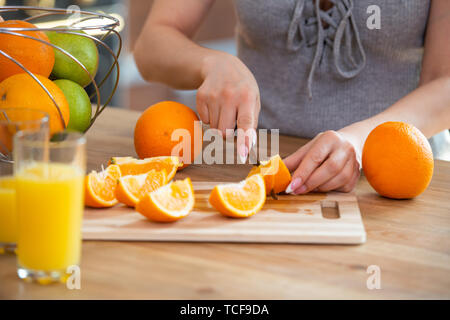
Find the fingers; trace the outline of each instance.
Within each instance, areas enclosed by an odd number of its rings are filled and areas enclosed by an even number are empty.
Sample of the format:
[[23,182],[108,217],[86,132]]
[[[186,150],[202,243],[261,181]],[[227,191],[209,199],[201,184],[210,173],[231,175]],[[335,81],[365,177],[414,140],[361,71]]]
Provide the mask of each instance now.
[[257,112],[256,101],[256,97],[252,98],[246,97],[242,97],[244,99],[240,100],[240,104],[237,116],[237,127],[245,131],[249,129],[255,129],[257,125],[257,121],[259,109]]
[[[341,174],[350,156],[350,153],[342,147],[339,147],[331,153],[325,161],[313,172],[309,178],[304,184],[306,187],[305,193],[311,191],[324,184],[331,179]],[[350,173],[354,173],[351,170]]]
[[[299,165],[308,151],[310,150],[313,144],[313,141],[310,141],[295,152],[283,160],[286,166],[291,172],[295,170]],[[287,187],[285,191],[287,193],[291,193],[296,189],[301,186],[302,180],[298,177],[294,176],[291,181],[291,182]]]
[[[291,172],[295,170],[299,165],[309,150],[310,150],[314,143],[314,139],[309,142],[300,148],[295,152],[286,158],[285,157],[284,162],[287,167]],[[301,186],[302,182],[300,177],[293,176],[291,182],[288,186],[285,191],[287,193],[293,193],[294,190]]]
[[356,152],[352,144],[336,131],[327,131],[316,136],[313,140],[285,159],[285,163],[289,169],[296,168],[290,184],[286,189],[286,193],[301,194],[313,191],[326,191],[337,190],[347,192],[351,191],[357,183],[360,172]]
[[333,190],[344,192],[350,192],[355,186],[359,178],[360,174],[359,167],[358,163],[350,159],[346,163],[342,171],[337,175],[325,183],[321,185],[317,188],[317,191],[322,192],[327,192]]
[[204,95],[201,90],[200,88],[196,96],[196,109],[199,115],[200,119],[204,124],[208,124],[210,123],[208,106],[206,102],[206,99]]
[[312,145],[310,149],[306,153],[294,173],[292,177],[292,181],[286,190],[286,192],[290,193],[292,192],[296,194],[303,193],[307,191],[309,187],[305,184],[313,172],[328,158],[329,154],[333,151],[335,142],[327,138],[327,135],[323,136],[321,135]]
[[295,152],[290,155],[284,159],[283,160],[286,166],[291,172],[295,170],[299,165],[301,161],[312,146],[314,142],[314,139],[313,139],[301,147]]
[[250,149],[256,144],[256,133],[257,121],[259,113],[259,109],[258,100],[256,96],[247,91],[241,93],[240,105],[237,114],[237,125],[238,129],[237,142],[237,151],[243,163],[246,160]]
[[223,137],[227,137],[226,136],[227,129],[230,129],[234,131],[235,126],[236,122],[236,108],[233,104],[229,104],[227,105],[223,105],[220,109],[219,121],[218,128],[222,133]]
[[[240,141],[247,149],[247,154],[256,138],[256,133],[254,129],[257,127],[258,118],[260,106],[257,90],[256,91],[249,86],[235,87],[225,86],[219,90],[211,88],[208,84],[204,84],[199,89],[197,93],[197,110],[201,119],[205,124],[209,123],[211,128],[216,128],[220,130],[225,137],[227,129],[234,129],[237,123],[238,129],[242,129],[245,132],[249,131],[247,138],[241,134],[238,140],[238,149]],[[245,152],[241,152],[243,156]]]
[[246,130],[239,128],[238,127],[237,134],[237,152],[240,159],[241,163],[245,163],[248,156],[249,152],[254,146],[256,143],[257,136],[256,134],[256,130],[252,128]]
[[359,165],[358,163],[358,168],[357,173],[355,173],[353,178],[345,185],[337,189],[336,190],[336,191],[343,192],[347,193],[352,191],[356,186],[359,180],[360,174]]
[[219,107],[218,102],[213,100],[209,100],[208,103],[209,123],[211,128],[213,128],[217,129],[218,127],[219,119],[220,115],[220,111]]
[[219,119],[217,127],[221,132],[223,137],[226,137],[227,128],[228,129],[234,130],[236,125],[237,106],[239,103],[232,89],[226,87],[221,90],[220,99],[218,100],[219,108]]
[[228,129],[234,130],[236,123],[238,127],[237,144],[237,152],[242,163],[245,163],[250,150],[256,143],[256,132],[257,120],[259,113],[259,105],[256,104],[258,100],[250,94],[246,95],[240,100],[233,98],[232,94],[222,94],[222,99],[217,99],[214,95],[208,94],[204,94],[199,90],[197,97],[197,110],[201,119],[205,124],[209,123],[211,128],[215,128],[219,129],[225,138]]

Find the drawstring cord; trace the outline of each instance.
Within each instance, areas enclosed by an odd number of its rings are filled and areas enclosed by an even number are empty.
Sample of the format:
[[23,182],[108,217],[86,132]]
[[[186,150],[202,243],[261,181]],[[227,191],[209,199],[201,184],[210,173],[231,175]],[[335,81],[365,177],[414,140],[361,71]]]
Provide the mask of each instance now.
[[[288,30],[286,47],[291,51],[297,51],[304,45],[310,46],[315,44],[316,48],[313,60],[308,77],[307,83],[308,93],[311,100],[312,96],[312,85],[314,74],[324,54],[325,45],[329,45],[333,50],[333,61],[336,69],[339,75],[346,79],[352,78],[359,74],[364,67],[366,62],[366,56],[361,41],[359,33],[353,14],[353,0],[329,0],[333,5],[332,10],[337,10],[341,17],[338,24],[328,13],[321,10],[319,0],[315,0],[314,7],[315,16],[308,18],[303,17],[305,6],[309,0],[297,0],[292,19]],[[317,25],[316,35],[308,38],[305,28],[313,25]],[[352,43],[352,39],[355,39],[359,53],[361,57],[360,61],[356,62],[354,55]],[[348,71],[341,66],[346,58],[352,66]],[[345,57],[341,58],[341,49],[344,38]],[[295,38],[300,34],[300,41],[295,42]],[[328,28],[324,29],[323,22],[328,23]]]

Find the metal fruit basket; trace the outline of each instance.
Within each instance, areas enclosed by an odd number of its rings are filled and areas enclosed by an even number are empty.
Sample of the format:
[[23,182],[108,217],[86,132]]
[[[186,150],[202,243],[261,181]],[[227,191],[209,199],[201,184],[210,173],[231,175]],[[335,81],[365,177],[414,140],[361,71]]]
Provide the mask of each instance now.
[[[90,123],[85,132],[90,129],[96,120],[111,101],[117,89],[119,82],[120,70],[118,61],[122,47],[122,39],[117,29],[120,24],[118,19],[110,15],[104,13],[84,11],[73,5],[67,9],[48,8],[44,8],[28,6],[1,6],[0,13],[5,19],[5,13],[22,11],[27,12],[33,11],[38,13],[23,20],[37,25],[42,19],[47,23],[58,17],[60,21],[62,18],[68,21],[67,25],[63,27],[51,28],[40,27],[34,28],[0,28],[0,34],[4,34],[31,39],[38,41],[59,51],[71,59],[83,69],[89,76],[93,88],[93,92],[90,97],[96,104],[95,110],[92,115]],[[32,36],[19,33],[21,31],[51,31],[59,33],[72,34],[88,38],[92,40],[96,43],[98,49],[103,48],[105,52],[109,53],[113,59],[111,65],[105,75],[103,76],[97,74],[99,81],[94,80],[96,75],[92,75],[81,62],[68,52],[61,48],[50,43]],[[61,118],[64,128],[66,125],[59,107],[56,101],[50,93],[37,77],[28,70],[18,61],[0,49],[0,54],[12,61],[32,77],[41,87],[51,99]],[[100,90],[110,77],[114,83],[109,93],[103,93],[103,98]],[[116,52],[105,43],[108,37],[115,37],[117,45]],[[0,161],[11,161],[12,155],[4,152],[0,151]],[[89,34],[88,32],[95,33],[95,36]],[[79,33],[76,31],[83,31],[87,33]]]
[[[90,124],[86,131],[91,127],[99,116],[111,101],[117,89],[118,85],[120,72],[118,59],[122,48],[122,39],[117,29],[120,24],[118,19],[110,15],[102,13],[85,11],[81,10],[77,7],[72,6],[67,9],[49,8],[44,8],[29,6],[1,6],[0,13],[5,19],[5,13],[22,11],[27,12],[33,11],[38,13],[23,20],[37,25],[41,20],[45,20],[45,23],[51,22],[52,18],[66,18],[68,22],[66,26],[54,28],[47,27],[27,28],[0,28],[0,34],[6,34],[36,40],[59,51],[71,59],[83,69],[89,76],[92,82],[93,92],[89,98],[97,103],[91,119]],[[99,49],[102,48],[111,55],[113,61],[107,72],[104,76],[97,75],[100,80],[98,83],[95,79],[95,75],[92,75],[83,64],[67,51],[57,46],[45,41],[26,34],[18,33],[21,31],[51,31],[59,33],[71,34],[88,38],[94,41]],[[50,93],[37,77],[28,70],[18,61],[0,49],[0,54],[12,61],[32,77],[43,89],[53,102],[60,115],[62,122],[65,127],[65,122],[59,107],[57,103]],[[103,103],[100,90],[111,76],[114,82],[110,93]],[[109,37],[116,37],[118,45],[116,51],[109,47],[105,41]],[[87,33],[78,33],[78,31],[83,31]],[[5,155],[0,154],[0,159]],[[95,33],[95,36],[88,34]],[[117,71],[113,74],[114,69]]]

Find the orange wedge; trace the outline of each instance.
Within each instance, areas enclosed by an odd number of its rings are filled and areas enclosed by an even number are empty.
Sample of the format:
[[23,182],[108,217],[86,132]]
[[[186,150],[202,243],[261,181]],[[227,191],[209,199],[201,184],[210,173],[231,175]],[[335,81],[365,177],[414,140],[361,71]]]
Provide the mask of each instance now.
[[273,192],[276,194],[285,191],[291,180],[291,174],[279,155],[275,155],[267,161],[261,161],[261,164],[258,166],[254,166],[249,173],[248,176],[249,177],[255,174],[261,174],[264,178],[266,189],[266,194],[269,195]]
[[209,203],[221,213],[226,216],[237,218],[243,218],[252,216],[262,208],[266,200],[265,183],[262,174],[255,174],[240,182],[241,183],[225,184],[215,186],[210,195],[209,199]]
[[195,201],[193,187],[190,178],[186,178],[186,179],[173,182],[143,196],[135,207],[137,211],[149,219],[158,222],[170,222],[178,220],[185,217],[192,211]]
[[148,193],[153,191],[166,184],[167,178],[165,170],[161,171],[152,170],[148,172],[140,175],[130,175],[119,178],[117,187],[115,191],[115,194],[118,201],[131,207],[135,207],[139,201],[141,197]]
[[182,167],[182,164],[177,156],[162,156],[160,157],[155,157],[143,159],[137,159],[130,157],[112,157],[108,163],[108,165],[114,164],[119,166],[121,170],[122,176],[133,175],[137,175],[141,174],[146,173],[153,169],[157,171],[165,170],[167,175],[167,181],[170,181],[175,175],[178,169]]
[[111,207],[117,204],[118,202],[115,196],[115,190],[117,185],[117,181],[121,176],[121,172],[119,166],[115,165],[110,165],[105,169],[100,172],[93,171],[86,176],[85,181],[85,204],[88,206],[98,208]]

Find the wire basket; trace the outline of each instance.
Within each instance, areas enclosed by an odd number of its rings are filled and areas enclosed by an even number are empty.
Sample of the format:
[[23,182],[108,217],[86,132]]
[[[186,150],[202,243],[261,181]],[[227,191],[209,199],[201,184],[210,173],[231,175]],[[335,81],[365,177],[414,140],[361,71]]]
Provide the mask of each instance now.
[[[38,13],[22,20],[35,24],[41,19],[45,19],[45,23],[51,22],[51,18],[66,16],[68,22],[66,26],[54,28],[49,27],[23,28],[0,28],[0,34],[6,34],[19,37],[22,37],[38,41],[59,51],[72,60],[89,76],[92,86],[94,90],[90,97],[96,101],[96,106],[90,121],[90,123],[85,132],[90,129],[96,120],[111,101],[117,89],[119,80],[120,72],[119,64],[118,60],[121,52],[122,44],[122,39],[117,29],[120,24],[119,20],[113,16],[102,13],[85,11],[81,10],[76,6],[72,6],[67,9],[49,8],[44,8],[29,6],[4,6],[0,8],[0,16],[8,12],[33,11]],[[113,61],[107,72],[104,76],[97,75],[100,80],[98,83],[95,78],[80,61],[67,51],[51,43],[26,34],[18,33],[21,31],[50,31],[58,33],[71,34],[88,38],[94,41],[98,48],[102,47],[111,55]],[[62,112],[53,96],[36,76],[28,70],[18,61],[0,49],[0,54],[13,62],[27,73],[37,82],[50,98],[58,112],[64,128],[66,128],[66,124],[62,115]],[[111,91],[103,103],[100,90],[111,76],[114,82]],[[108,37],[115,37],[118,43],[116,52],[105,43]],[[4,158],[11,158],[10,154],[5,155],[0,152],[0,161]],[[89,35],[88,32],[95,32],[97,36]],[[87,33],[79,33],[79,31],[84,31]],[[114,68],[117,72],[113,75]]]

